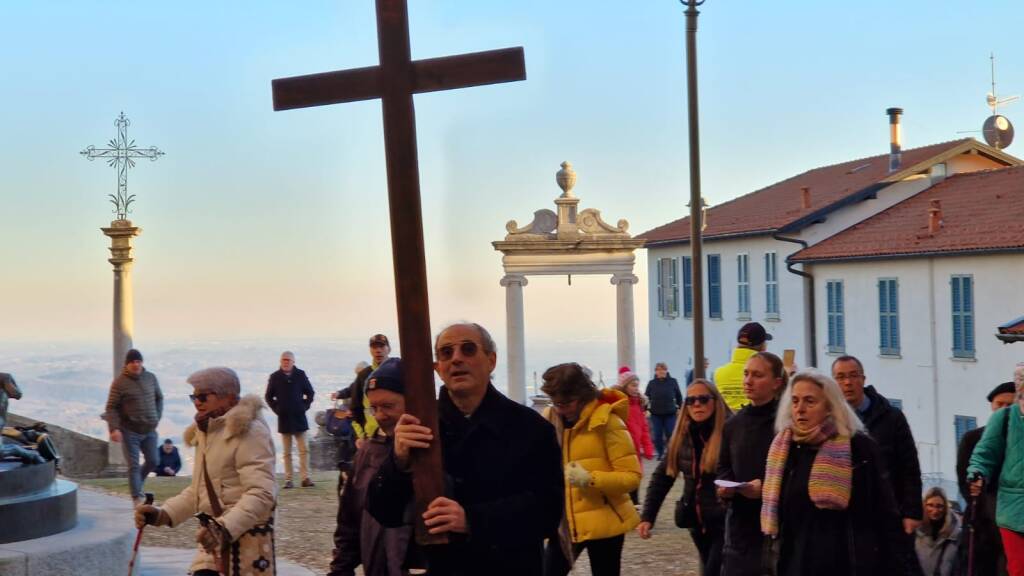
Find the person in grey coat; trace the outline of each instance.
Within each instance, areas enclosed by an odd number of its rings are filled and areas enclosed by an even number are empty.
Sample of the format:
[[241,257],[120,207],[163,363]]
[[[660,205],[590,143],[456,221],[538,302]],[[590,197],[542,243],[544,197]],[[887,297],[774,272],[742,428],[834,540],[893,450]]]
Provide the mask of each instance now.
[[[158,466],[158,435],[156,429],[163,413],[163,396],[156,376],[144,368],[142,355],[137,349],[130,349],[126,356],[123,372],[113,380],[109,392],[103,419],[107,421],[111,441],[120,443],[129,469],[128,475],[131,494],[136,506],[144,501],[143,484],[145,479]],[[144,465],[139,462],[140,452],[144,460]]]
[[348,475],[342,495],[337,529],[335,533],[335,549],[328,576],[354,576],[356,567],[362,564],[364,576],[404,576],[409,574],[407,562],[411,546],[413,526],[409,524],[386,529],[365,509],[368,489],[384,462],[389,459],[393,446],[394,430],[399,418],[405,412],[404,385],[400,358],[389,358],[366,378],[367,408],[374,417],[385,434],[368,439],[356,452],[352,473]]
[[961,540],[962,521],[950,507],[948,498],[942,488],[936,486],[929,489],[923,498],[924,520],[916,529],[915,550],[923,572],[924,576],[954,576],[962,573],[958,561],[960,557],[958,547]]

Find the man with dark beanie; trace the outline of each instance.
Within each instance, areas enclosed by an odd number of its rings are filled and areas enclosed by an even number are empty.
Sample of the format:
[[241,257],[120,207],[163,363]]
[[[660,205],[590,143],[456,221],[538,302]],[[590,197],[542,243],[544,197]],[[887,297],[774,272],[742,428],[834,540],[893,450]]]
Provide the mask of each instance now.
[[[108,424],[111,441],[120,443],[128,466],[129,487],[136,506],[144,501],[143,488],[144,479],[158,466],[158,436],[156,429],[163,412],[163,396],[156,376],[144,368],[142,355],[137,349],[130,349],[126,356],[124,370],[112,381],[103,418]],[[140,451],[144,459],[144,464],[140,466]]]
[[[975,530],[975,547],[973,572],[974,576],[997,576],[1006,574],[1006,560],[998,527],[995,522],[996,514],[996,496],[998,489],[998,481],[987,482],[982,492],[977,498],[973,519]],[[987,427],[983,426],[966,432],[962,438],[958,448],[956,468],[960,493],[968,504],[972,502],[967,469],[973,452]],[[999,384],[986,396],[993,413],[1003,408],[1014,404],[1015,396],[1015,385],[1012,381]],[[972,512],[969,508],[966,517],[969,521],[972,517]],[[966,567],[966,547],[963,547],[964,562]]]

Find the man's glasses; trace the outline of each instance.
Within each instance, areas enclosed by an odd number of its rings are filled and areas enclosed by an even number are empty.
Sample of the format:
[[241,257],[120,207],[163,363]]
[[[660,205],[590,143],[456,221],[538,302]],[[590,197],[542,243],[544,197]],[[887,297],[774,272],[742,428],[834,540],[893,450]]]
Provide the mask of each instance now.
[[218,394],[211,392],[204,392],[206,393],[192,394],[189,395],[190,400],[194,403],[198,401],[198,402],[202,403],[206,402],[208,396],[215,396]]
[[850,373],[840,373],[836,374],[834,379],[837,381],[855,380],[863,378],[864,374],[860,372],[852,372]]
[[696,395],[694,396],[687,396],[684,402],[686,406],[692,406],[696,404],[704,405],[709,403],[713,400],[713,396],[709,395]]
[[[478,350],[478,346],[475,342],[465,341],[458,344],[458,348],[462,356],[467,357],[475,356]],[[450,361],[453,357],[455,352],[456,346],[451,344],[446,344],[439,347],[437,353],[439,361]]]

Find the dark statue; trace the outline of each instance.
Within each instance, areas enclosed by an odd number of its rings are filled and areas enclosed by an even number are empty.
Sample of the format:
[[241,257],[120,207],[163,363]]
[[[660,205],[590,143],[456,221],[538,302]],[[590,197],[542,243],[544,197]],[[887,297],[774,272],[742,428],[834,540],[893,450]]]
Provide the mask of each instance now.
[[0,437],[0,460],[19,460],[24,464],[39,464],[48,461],[57,461],[59,457],[56,447],[51,440],[43,423],[37,423],[31,427],[19,427],[7,426],[6,422],[9,399],[21,399],[22,393],[11,374],[0,373],[0,429],[3,433]]

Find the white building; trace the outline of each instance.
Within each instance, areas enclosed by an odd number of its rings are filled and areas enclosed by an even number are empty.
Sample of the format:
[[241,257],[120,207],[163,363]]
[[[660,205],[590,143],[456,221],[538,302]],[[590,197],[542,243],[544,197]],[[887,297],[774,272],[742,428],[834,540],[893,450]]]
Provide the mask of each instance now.
[[[760,321],[773,336],[769,350],[797,349],[797,364],[828,369],[834,357],[848,353],[863,360],[869,383],[902,406],[918,443],[922,471],[936,479],[953,480],[958,435],[987,419],[986,393],[998,383],[1012,379],[1014,364],[1024,358],[1024,346],[1008,346],[995,337],[996,327],[1024,313],[1024,295],[1015,279],[1024,278],[1024,170],[1019,159],[969,138],[817,168],[707,210],[705,237],[705,351],[713,368],[728,361],[739,326],[750,320]],[[650,362],[666,361],[680,375],[693,363],[688,217],[641,234],[649,251]]]

